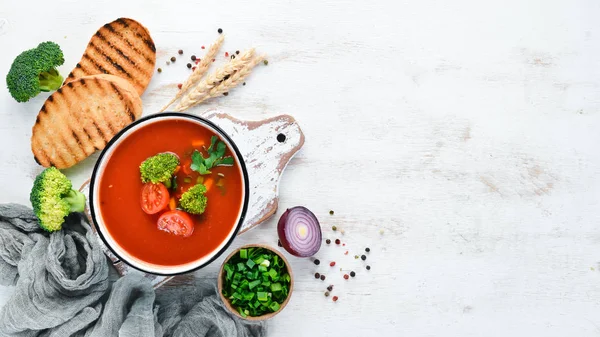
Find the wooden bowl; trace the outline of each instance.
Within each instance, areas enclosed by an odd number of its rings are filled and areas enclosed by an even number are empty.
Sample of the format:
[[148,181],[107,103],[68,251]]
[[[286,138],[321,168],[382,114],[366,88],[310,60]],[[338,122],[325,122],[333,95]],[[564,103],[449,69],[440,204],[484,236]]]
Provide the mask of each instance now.
[[[242,319],[252,321],[263,321],[271,318],[283,310],[290,300],[293,291],[294,281],[294,277],[288,261],[283,254],[273,247],[262,244],[248,244],[238,248],[228,255],[221,266],[218,276],[218,292],[221,299],[228,311],[234,315]],[[253,316],[242,317],[239,313],[230,303],[228,299],[224,297],[222,293],[223,283],[224,265],[236,254],[238,254],[241,249],[247,248],[251,248],[253,247],[259,247],[271,251],[284,261],[287,271],[290,276],[290,286],[288,295],[284,302],[280,304],[280,308],[278,311],[264,314],[260,316]]]

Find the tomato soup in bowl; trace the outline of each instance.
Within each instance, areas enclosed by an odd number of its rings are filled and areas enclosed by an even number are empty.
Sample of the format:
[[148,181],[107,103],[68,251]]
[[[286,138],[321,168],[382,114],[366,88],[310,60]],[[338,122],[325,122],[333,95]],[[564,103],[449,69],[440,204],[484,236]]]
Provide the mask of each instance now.
[[244,220],[248,205],[249,187],[247,171],[241,154],[229,136],[210,121],[192,115],[180,113],[165,113],[146,117],[132,123],[115,136],[101,153],[93,172],[90,189],[90,210],[97,232],[109,249],[125,263],[144,272],[162,275],[174,275],[189,272],[207,265],[219,256],[233,240]]

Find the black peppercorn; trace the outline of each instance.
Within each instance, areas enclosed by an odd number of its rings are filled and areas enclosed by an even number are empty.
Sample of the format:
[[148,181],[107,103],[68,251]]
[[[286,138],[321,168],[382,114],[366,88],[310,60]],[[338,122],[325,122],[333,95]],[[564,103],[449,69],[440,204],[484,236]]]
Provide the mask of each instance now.
[[268,60],[265,60],[263,61],[264,65],[268,65]]
[[239,49],[238,51],[237,49],[235,53],[239,55],[240,53]]
[[226,92],[222,94],[225,96],[228,96],[228,92]]
[[319,265],[320,264],[320,260],[316,259],[315,258],[314,263],[315,265]]
[[361,258],[363,261],[366,260],[367,256],[366,258],[366,255],[361,255]]
[[187,68],[191,68],[192,67],[191,63],[187,63]]
[[368,264],[366,267],[367,270],[370,270],[371,268]]
[[219,35],[220,34],[224,31],[220,28],[218,30]]
[[337,230],[337,227],[336,226],[332,226],[332,230],[335,231]]
[[335,243],[339,245],[341,242],[338,238],[337,240],[336,238]]
[[330,294],[329,292],[325,292],[324,294],[327,298]]
[[232,54],[231,57],[231,59],[235,59],[236,56]]
[[315,278],[318,279],[320,278],[320,274],[318,272],[314,274]]
[[320,278],[323,282],[325,280],[326,276],[324,275],[320,275]]
[[194,55],[192,55],[191,58],[192,61],[195,61],[196,60],[196,56]]
[[330,215],[334,215],[334,211],[332,210],[330,210],[329,213]]
[[330,239],[326,239],[326,244],[330,244],[331,242],[331,240]]
[[157,69],[158,73],[161,73],[163,71],[161,70],[163,69],[159,68]]
[[172,56],[170,60],[172,61],[170,62],[175,62],[176,60],[177,59],[173,56],[173,58]]
[[327,287],[328,292],[329,291],[332,291],[333,287],[333,285],[331,285]]
[[367,252],[370,252],[370,248],[366,247],[368,248],[365,248],[366,253]]
[[351,271],[350,275],[351,277],[355,277],[356,273],[353,271]]
[[180,49],[178,52],[178,54],[182,55],[183,54],[183,50]]

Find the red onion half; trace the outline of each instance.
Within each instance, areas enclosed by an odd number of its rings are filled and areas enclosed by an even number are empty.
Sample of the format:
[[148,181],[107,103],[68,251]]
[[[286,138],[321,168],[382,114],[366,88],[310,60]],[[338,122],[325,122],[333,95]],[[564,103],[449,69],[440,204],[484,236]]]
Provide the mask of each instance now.
[[304,207],[300,206],[296,206],[285,211],[279,220],[278,225],[278,236],[283,247],[291,254],[300,257],[308,257],[312,256],[318,252],[320,248],[322,240],[322,234],[320,225],[318,219],[311,211]]

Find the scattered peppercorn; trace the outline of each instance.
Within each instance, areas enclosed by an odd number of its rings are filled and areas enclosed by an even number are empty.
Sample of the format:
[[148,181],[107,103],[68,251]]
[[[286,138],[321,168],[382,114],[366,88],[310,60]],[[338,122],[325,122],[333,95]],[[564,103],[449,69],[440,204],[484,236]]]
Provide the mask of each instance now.
[[171,63],[172,62],[175,62],[176,60],[176,56],[175,58],[174,56],[170,58]]
[[213,57],[212,62],[215,62],[215,59]]
[[243,82],[243,86],[247,85],[246,84],[246,82]]
[[318,272],[314,274],[315,278],[318,279],[320,278],[320,274]]
[[320,278],[323,282],[326,278],[326,276],[324,275],[320,275]]
[[227,52],[225,52],[225,57],[229,57],[229,53]]
[[367,257],[365,256],[367,255],[361,255],[361,259],[364,261],[365,261]]
[[202,47],[201,45],[201,49],[205,49],[205,48],[204,44]]
[[357,255],[355,255],[355,259],[358,259],[360,257]]
[[370,252],[370,248],[366,247],[368,248],[365,248],[366,253],[367,252]]
[[332,230],[335,231],[337,230],[337,227],[336,226],[332,226]]
[[191,58],[192,61],[195,61],[196,60],[196,56],[194,55],[192,55]]
[[278,240],[278,245],[279,247],[283,247],[283,246],[280,240]]
[[193,66],[192,69],[194,72],[196,70],[196,66]]
[[333,260],[330,264],[331,267],[335,266],[336,262],[334,261]]
[[183,54],[183,50],[180,49],[178,52],[178,54],[182,55]]
[[314,262],[315,265],[319,265],[320,264],[320,260],[319,259],[315,259]]
[[169,65],[170,65],[170,61],[166,61],[166,64]]
[[337,240],[336,238],[335,243],[339,245],[341,242],[338,238]]
[[225,81],[229,79],[230,78],[230,74],[228,74],[224,76],[223,81]]
[[219,35],[220,34],[224,31],[220,28],[218,30]]
[[347,275],[346,273],[343,277],[345,278],[343,279],[347,279],[345,280],[349,279],[348,273]]
[[341,245],[345,247],[347,245],[344,243]]
[[342,229],[340,232],[342,233],[340,234],[345,234],[345,230]]
[[324,294],[327,298],[330,294],[329,292],[325,292]]
[[350,275],[351,277],[355,277],[356,273],[353,271],[351,271]]
[[187,63],[187,68],[191,68],[192,66],[192,64],[191,63]]
[[240,53],[239,49],[238,51],[237,49],[235,53],[239,55]]
[[330,239],[326,239],[326,244],[330,244],[331,242],[331,240]]
[[177,85],[180,90],[182,88],[182,84],[181,83]]
[[329,285],[327,288],[328,291],[332,291],[333,287],[333,285]]
[[228,96],[228,92],[226,92],[222,94],[225,96]]
[[157,69],[158,73],[161,73],[163,71],[161,70],[163,69],[159,68]]
[[332,210],[330,210],[329,213],[330,215],[334,215],[334,211]]
[[348,255],[348,251],[345,251],[344,255]]
[[201,60],[202,59],[198,58],[194,61],[196,65],[197,64],[201,61]]
[[332,299],[335,303],[338,299],[338,296],[333,296]]
[[236,56],[232,54],[231,57],[231,59],[235,59]]
[[366,268],[368,270],[372,269],[371,268],[370,265],[367,265]]
[[263,61],[264,65],[268,65],[268,60],[265,60]]

